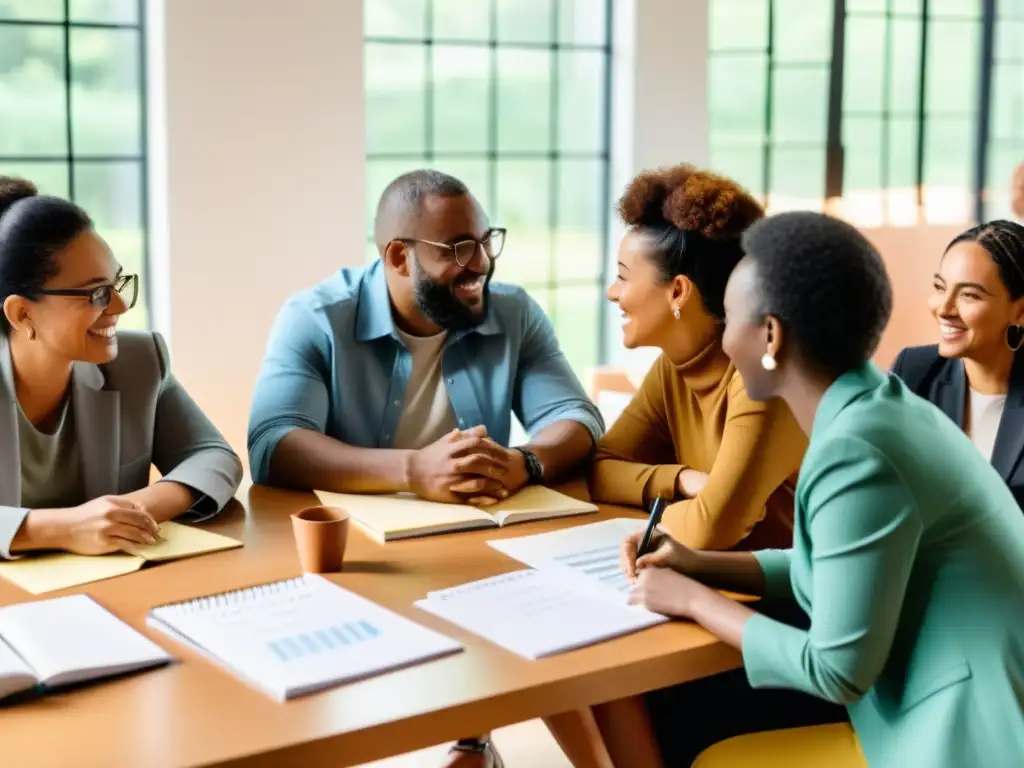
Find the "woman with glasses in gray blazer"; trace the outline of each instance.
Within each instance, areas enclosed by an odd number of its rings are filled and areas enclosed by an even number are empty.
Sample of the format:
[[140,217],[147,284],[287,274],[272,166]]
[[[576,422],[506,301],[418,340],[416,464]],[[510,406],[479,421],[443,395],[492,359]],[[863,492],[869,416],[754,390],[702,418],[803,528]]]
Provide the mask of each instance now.
[[[154,543],[160,522],[181,517],[195,521],[215,515],[236,492],[243,474],[239,458],[170,372],[167,348],[156,332],[117,332],[118,318],[135,304],[138,293],[138,277],[124,272],[82,208],[64,199],[40,195],[30,182],[0,176],[0,422],[0,560],[43,548],[97,555]],[[163,476],[157,483],[149,483],[153,464]]]

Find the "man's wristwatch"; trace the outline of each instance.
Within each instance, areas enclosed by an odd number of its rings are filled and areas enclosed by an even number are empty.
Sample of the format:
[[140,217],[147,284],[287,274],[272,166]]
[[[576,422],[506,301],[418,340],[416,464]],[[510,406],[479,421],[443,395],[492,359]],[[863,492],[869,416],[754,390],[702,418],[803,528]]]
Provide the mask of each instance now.
[[524,457],[529,483],[538,483],[543,479],[544,469],[542,464],[537,456],[532,452],[524,448],[518,447],[515,449],[520,451]]

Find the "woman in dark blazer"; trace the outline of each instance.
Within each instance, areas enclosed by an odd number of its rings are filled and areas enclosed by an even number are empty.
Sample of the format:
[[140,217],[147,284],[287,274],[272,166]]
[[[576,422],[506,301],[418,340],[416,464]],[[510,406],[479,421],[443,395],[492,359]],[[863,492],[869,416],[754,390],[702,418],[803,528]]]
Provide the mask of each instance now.
[[1018,353],[1024,343],[1024,226],[1012,222],[999,220],[968,229],[950,243],[940,262],[929,307],[939,326],[939,344],[905,349],[898,356],[891,371],[902,378],[910,390],[932,402],[963,429],[1012,490],[1019,506],[1024,507],[1024,382],[1024,352]]
[[[60,549],[85,554],[100,554],[154,543],[159,522],[186,515],[193,520],[216,514],[236,492],[243,470],[236,454],[172,375],[166,348],[158,333],[116,331],[119,317],[134,304],[138,291],[138,276],[124,273],[82,209],[67,200],[39,195],[29,182],[0,176],[0,429],[0,560],[36,549]],[[161,480],[150,484],[151,465],[161,470]]]

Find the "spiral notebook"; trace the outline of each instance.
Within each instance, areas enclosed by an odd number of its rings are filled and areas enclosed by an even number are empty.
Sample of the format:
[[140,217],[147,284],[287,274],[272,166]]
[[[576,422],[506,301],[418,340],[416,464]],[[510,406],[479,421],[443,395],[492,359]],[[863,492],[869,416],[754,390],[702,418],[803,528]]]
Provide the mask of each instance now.
[[146,624],[193,648],[256,687],[280,701],[454,653],[463,648],[458,642],[394,613],[317,575],[309,574],[300,577],[151,609]]

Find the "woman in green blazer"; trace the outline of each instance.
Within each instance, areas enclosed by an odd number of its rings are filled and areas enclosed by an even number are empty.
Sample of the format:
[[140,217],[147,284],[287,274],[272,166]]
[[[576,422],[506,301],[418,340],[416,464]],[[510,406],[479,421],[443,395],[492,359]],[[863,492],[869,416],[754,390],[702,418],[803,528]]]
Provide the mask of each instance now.
[[[869,362],[892,310],[891,286],[879,255],[853,227],[817,213],[781,213],[754,225],[744,236],[745,257],[728,282],[724,344],[754,400],[784,399],[811,441],[800,470],[793,549],[742,553],[693,552],[662,535],[653,552],[635,561],[637,537],[624,543],[624,564],[637,581],[631,600],[668,615],[692,619],[740,650],[752,688],[790,688],[847,705],[855,740],[845,724],[806,729],[730,739],[707,750],[694,765],[764,765],[770,751],[785,765],[867,765],[871,768],[955,768],[1024,766],[1024,520],[1009,489],[969,440],[944,414]],[[810,620],[806,631],[768,617],[722,595],[715,587],[796,602]]]

